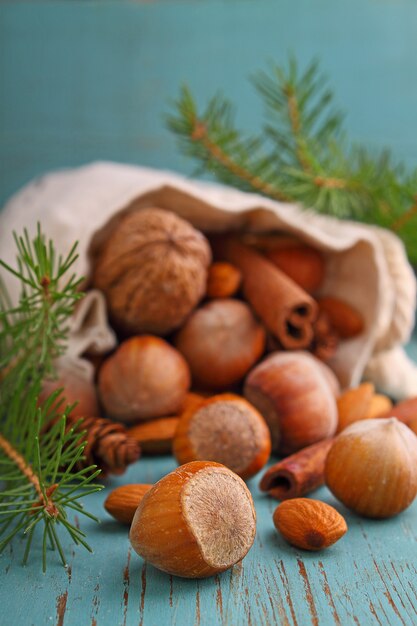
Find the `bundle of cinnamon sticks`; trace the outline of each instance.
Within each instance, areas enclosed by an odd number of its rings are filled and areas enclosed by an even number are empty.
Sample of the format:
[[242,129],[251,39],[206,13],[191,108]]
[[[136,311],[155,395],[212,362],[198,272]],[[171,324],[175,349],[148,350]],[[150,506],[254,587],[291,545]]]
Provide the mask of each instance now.
[[[269,331],[276,342],[276,349],[293,350],[308,349],[322,360],[327,361],[334,355],[340,339],[349,339],[361,333],[364,325],[362,316],[345,302],[337,298],[329,297],[313,298],[314,293],[321,287],[325,272],[325,263],[321,253],[293,239],[280,236],[255,235],[239,237],[233,235],[211,236],[210,241],[215,258],[228,262],[239,269],[242,275],[244,296]],[[244,241],[249,241],[251,245],[247,245]]]

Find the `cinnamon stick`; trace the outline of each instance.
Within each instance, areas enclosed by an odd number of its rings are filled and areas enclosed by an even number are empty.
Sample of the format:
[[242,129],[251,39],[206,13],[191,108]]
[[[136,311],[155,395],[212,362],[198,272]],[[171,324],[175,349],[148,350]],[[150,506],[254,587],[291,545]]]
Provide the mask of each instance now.
[[311,346],[311,351],[316,357],[325,362],[329,360],[334,356],[339,344],[339,336],[331,324],[329,319],[325,313],[321,311],[319,311],[317,318],[313,326],[314,332],[314,339]]
[[325,461],[334,439],[329,438],[307,447],[287,457],[270,467],[263,476],[260,483],[260,489],[276,499],[281,500],[303,496],[316,489],[324,484],[324,473]]
[[314,333],[313,324],[317,315],[317,304],[311,297],[292,280],[259,253],[230,236],[212,237],[212,244],[215,255],[220,259],[233,264],[242,272],[243,280],[243,291],[246,298],[267,327],[279,340],[284,349],[301,349],[306,348],[311,344]]

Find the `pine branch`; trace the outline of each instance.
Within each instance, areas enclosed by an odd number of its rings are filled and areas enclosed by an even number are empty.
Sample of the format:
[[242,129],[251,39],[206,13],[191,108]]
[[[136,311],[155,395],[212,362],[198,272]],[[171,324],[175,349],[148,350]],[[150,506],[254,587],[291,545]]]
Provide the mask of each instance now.
[[[84,513],[78,499],[101,488],[91,483],[99,473],[93,465],[82,471],[73,470],[85,447],[84,434],[66,426],[71,407],[63,409],[59,391],[52,394],[43,404],[39,406],[39,395],[44,377],[52,374],[54,360],[65,351],[68,330],[66,325],[75,303],[82,296],[77,289],[80,282],[73,276],[65,277],[76,259],[75,246],[65,259],[57,258],[51,241],[46,245],[39,226],[37,235],[32,242],[26,231],[22,237],[15,237],[18,254],[16,270],[0,260],[0,265],[20,281],[22,288],[19,304],[13,307],[3,285],[0,285],[0,365],[2,375],[0,379],[0,480],[5,485],[0,495],[0,551],[22,532],[26,536],[25,563],[28,558],[37,527],[43,526],[41,541],[43,569],[46,568],[47,545],[57,549],[61,560],[65,565],[65,556],[56,527],[61,526],[68,532],[73,541],[90,549],[81,531],[68,520],[67,508]],[[54,422],[51,427],[45,428],[52,418]]]
[[301,73],[294,59],[290,59],[286,68],[274,66],[267,72],[261,72],[252,80],[265,105],[265,123],[256,137],[250,137],[235,128],[233,106],[220,95],[214,97],[200,114],[189,90],[183,86],[179,98],[174,104],[174,112],[166,118],[168,126],[177,136],[182,152],[197,161],[201,172],[207,171],[213,174],[221,181],[247,191],[254,191],[277,200],[296,202],[308,209],[342,218],[353,219],[389,228],[402,237],[412,261],[417,262],[417,224],[415,202],[417,187],[417,169],[409,175],[401,165],[394,164],[386,150],[378,155],[371,154],[361,146],[352,145],[347,141],[343,128],[343,116],[334,107],[332,94],[316,60]]

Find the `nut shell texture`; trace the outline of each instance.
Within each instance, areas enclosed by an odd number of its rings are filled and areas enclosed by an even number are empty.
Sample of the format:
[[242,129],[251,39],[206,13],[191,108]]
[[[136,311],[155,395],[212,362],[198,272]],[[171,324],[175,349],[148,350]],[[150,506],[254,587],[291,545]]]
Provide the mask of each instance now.
[[131,424],[141,420],[176,414],[181,408],[190,384],[190,375],[188,366],[181,354],[160,337],[141,336],[129,339],[122,343],[116,352],[105,361],[99,373],[99,396],[106,412],[112,417]]
[[323,502],[306,498],[294,498],[281,503],[276,509],[273,515],[273,521],[276,528],[288,542],[297,547],[307,550],[319,550],[330,546],[340,539],[347,531],[347,525],[343,517],[331,506]]
[[164,335],[179,327],[206,292],[207,269],[211,259],[211,252],[206,238],[190,224],[173,213],[156,208],[146,208],[129,212],[115,225],[107,239],[96,254],[92,278],[94,286],[104,292],[110,314],[114,324],[126,333],[133,334],[147,332]]
[[245,303],[231,299],[217,299],[206,304],[191,315],[176,337],[175,345],[184,356],[189,364],[194,384],[198,387],[221,390],[233,385],[242,379],[261,356],[265,346],[265,332],[262,326],[258,323],[250,309]]
[[271,442],[268,428],[262,416],[246,400],[232,394],[222,394],[209,399],[196,409],[187,412],[181,417],[174,440],[173,448],[174,454],[180,464],[198,460],[209,460],[221,463],[245,479],[249,478],[258,472],[265,465],[269,458],[271,450]]
[[366,517],[385,518],[398,514],[409,506],[417,494],[417,437],[409,428],[394,418],[386,419],[371,419],[354,423],[343,431],[335,440],[327,456],[325,468],[325,476],[326,484],[335,496],[346,506],[355,512]]
[[220,464],[205,462],[194,462],[182,466],[161,479],[143,498],[135,514],[130,531],[130,541],[136,552],[146,560],[159,569],[170,574],[192,578],[207,577],[228,569],[243,558],[253,544],[256,530],[256,517],[251,495],[244,482],[235,474]]
[[333,389],[327,376],[323,372],[324,364],[318,364],[318,360],[310,354],[303,352],[277,353],[272,354],[253,369],[247,377],[244,388],[244,394],[251,404],[257,408],[266,420],[271,432],[273,451],[283,455],[287,455],[333,435],[337,426],[337,408]]

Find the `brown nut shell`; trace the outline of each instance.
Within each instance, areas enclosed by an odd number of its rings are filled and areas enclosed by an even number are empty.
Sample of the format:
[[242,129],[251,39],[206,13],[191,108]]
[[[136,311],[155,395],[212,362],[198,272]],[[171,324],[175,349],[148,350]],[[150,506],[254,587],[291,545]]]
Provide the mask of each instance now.
[[398,514],[409,506],[417,494],[417,438],[411,430],[395,418],[371,419],[354,423],[337,436],[327,456],[325,467],[325,480],[328,487],[343,504],[355,512],[366,517],[377,518],[386,518]]
[[165,335],[180,326],[206,292],[207,268],[211,260],[211,252],[206,238],[189,223],[171,212],[157,208],[135,209],[116,217],[94,238],[91,250],[93,265],[92,281],[94,286],[104,292],[112,322],[126,334],[150,333]]
[[244,399],[233,394],[221,394],[208,399],[197,408],[185,412],[180,419],[173,443],[173,451],[175,456],[180,464],[200,460],[208,460],[221,463],[245,479],[250,478],[263,468],[269,458],[271,450],[271,443],[269,430],[262,416]]
[[193,382],[197,388],[222,390],[234,385],[242,379],[261,356],[265,346],[265,332],[263,328],[256,320],[248,305],[237,300],[227,299],[219,299],[209,302],[192,314],[177,335],[175,341],[175,345],[184,356],[190,366]]
[[321,501],[305,498],[294,498],[283,502],[274,510],[273,521],[276,528],[289,543],[299,548],[314,551],[326,548],[338,541],[347,531],[347,525],[345,519],[331,506]]
[[225,467],[216,463],[203,461],[185,464],[160,480],[143,498],[135,514],[129,535],[132,546],[139,555],[159,569],[170,574],[190,578],[201,578],[214,575],[230,568],[247,554],[254,541],[256,529],[256,516],[251,494],[242,479]]
[[107,497],[104,503],[104,507],[108,513],[118,521],[127,524],[131,524],[132,521],[137,508],[144,495],[152,488],[152,484],[129,484],[115,488]]
[[245,381],[244,394],[251,404],[259,410],[270,428],[272,441],[272,450],[282,455],[287,455],[333,435],[337,425],[337,410],[333,387],[330,383],[330,378],[323,373],[323,368],[327,367],[310,354],[301,352],[273,353],[252,370]]
[[59,389],[63,390],[61,396],[67,405],[76,404],[70,413],[74,417],[96,416],[100,415],[96,388],[93,382],[78,374],[76,370],[69,368],[59,367],[56,379],[48,379],[44,381],[38,402],[42,403],[55,391]]
[[188,366],[181,354],[164,340],[158,337],[144,335],[139,337],[134,337],[122,343],[114,354],[107,359],[100,370],[98,383],[100,399],[107,413],[112,417],[127,423],[175,414],[180,411],[190,385],[190,376]]

